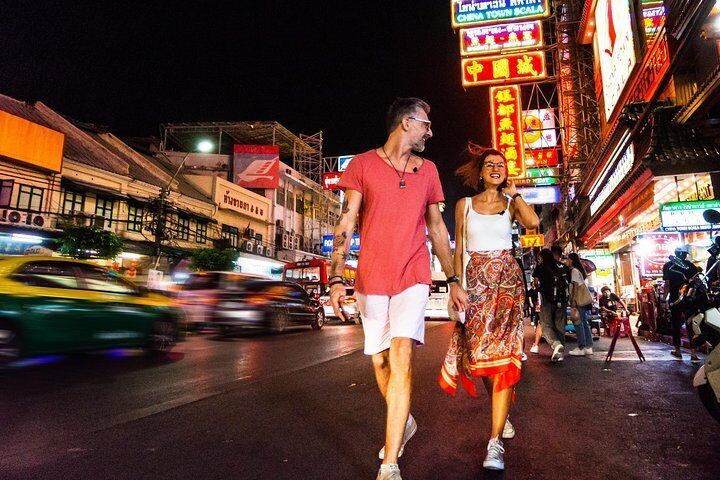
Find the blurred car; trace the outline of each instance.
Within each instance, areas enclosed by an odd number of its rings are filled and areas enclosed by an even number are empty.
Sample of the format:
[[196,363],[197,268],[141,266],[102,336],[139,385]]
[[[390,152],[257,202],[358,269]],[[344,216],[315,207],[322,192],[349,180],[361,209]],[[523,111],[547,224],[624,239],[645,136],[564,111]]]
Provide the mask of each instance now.
[[315,330],[320,330],[325,322],[324,310],[318,301],[308,294],[301,285],[291,282],[264,280],[245,280],[235,290],[223,292],[219,296],[211,317],[205,318],[208,324],[217,328],[224,334],[241,329],[267,329],[277,332],[282,332],[290,325],[309,325]]
[[[354,289],[351,287],[346,287],[346,292],[345,296],[341,301],[341,307],[345,317],[345,322],[353,322],[357,324],[361,324],[361,320],[357,301],[354,295]],[[330,297],[328,293],[327,295],[320,296],[318,300],[322,304],[326,319],[327,318],[337,318],[330,302]]]
[[177,325],[181,312],[173,307],[170,299],[160,295],[152,294],[117,275],[91,263],[71,259],[29,256],[25,257],[0,257],[0,364],[8,364],[21,356],[125,347],[143,347],[155,354],[167,354],[177,342]]
[[239,291],[243,283],[249,280],[256,280],[262,278],[255,275],[250,275],[233,272],[213,271],[191,273],[187,281],[183,284],[181,289],[176,296],[177,302],[185,314],[185,319],[190,326],[196,327],[207,324],[213,317],[219,300],[225,294]]

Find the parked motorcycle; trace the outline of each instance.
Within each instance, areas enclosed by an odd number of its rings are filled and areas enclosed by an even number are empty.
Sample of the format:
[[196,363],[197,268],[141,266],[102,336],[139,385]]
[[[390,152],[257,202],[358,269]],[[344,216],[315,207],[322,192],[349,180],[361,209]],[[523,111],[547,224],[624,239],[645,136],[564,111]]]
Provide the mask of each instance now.
[[[707,280],[713,270],[720,268],[720,261],[716,260],[705,273],[700,273],[692,277],[688,282],[685,295],[690,314],[691,341],[694,346],[709,344],[713,349],[693,379],[693,385],[697,390],[702,402],[712,416],[720,423],[720,347],[720,288],[716,285],[708,285]],[[720,224],[720,212],[710,209],[703,213],[705,220],[713,225]],[[720,259],[720,247],[714,242],[708,251],[716,259]]]

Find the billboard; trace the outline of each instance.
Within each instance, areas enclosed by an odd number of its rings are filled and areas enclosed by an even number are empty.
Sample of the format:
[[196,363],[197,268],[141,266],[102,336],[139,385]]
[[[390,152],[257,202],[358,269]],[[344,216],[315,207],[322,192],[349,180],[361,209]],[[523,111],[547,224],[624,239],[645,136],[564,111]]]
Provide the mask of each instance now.
[[0,156],[4,156],[22,163],[57,173],[61,173],[65,135],[61,133],[11,114],[0,110]]
[[486,26],[465,29],[461,29],[459,34],[461,55],[466,56],[513,51],[513,50],[538,48],[543,46],[543,37],[542,24],[539,20],[531,22],[524,22]]
[[545,204],[560,203],[562,198],[561,196],[560,187],[556,186],[539,186],[537,187],[522,187],[518,188],[518,192],[522,195],[527,204]]
[[322,178],[322,185],[324,189],[331,190],[339,190],[339,182],[343,172],[324,172]]
[[461,59],[462,83],[465,87],[472,86],[494,84],[517,83],[542,79],[547,77],[545,56],[544,52],[526,52],[524,53]]
[[347,167],[350,162],[354,157],[354,155],[347,155],[343,156],[339,156],[338,159],[338,170],[339,172],[343,172]]
[[524,176],[524,150],[521,137],[521,99],[519,86],[515,85],[506,86],[490,88],[490,101],[493,148],[503,153],[507,162],[509,177],[515,178]]
[[[334,235],[332,234],[326,234],[322,236],[322,253],[328,253],[332,252]],[[355,233],[351,239],[350,247],[350,251],[355,252],[360,251],[360,238],[359,234]]]
[[662,230],[671,232],[692,231],[708,231],[713,229],[711,224],[705,221],[703,216],[703,212],[708,209],[714,209],[720,211],[720,200],[705,200],[701,201],[672,202],[660,205],[660,213]]
[[559,163],[558,149],[539,149],[537,150],[525,150],[525,165],[528,167],[557,167]]
[[540,109],[524,110],[522,113],[524,133],[523,137],[526,149],[530,149],[553,148],[557,146],[557,136],[554,109],[549,108],[545,109]]
[[595,20],[596,28],[594,38],[596,56],[599,58],[603,95],[605,119],[610,120],[636,61],[629,0],[598,0],[595,12]]
[[662,1],[655,3],[655,2],[646,4],[644,1],[642,7],[643,27],[645,35],[647,39],[653,39],[664,25],[665,23],[665,8]]
[[455,28],[519,20],[529,20],[547,17],[550,13],[547,0],[451,0],[451,9],[452,26]]
[[242,187],[248,188],[269,189],[277,189],[279,185],[279,147],[270,145],[238,145],[234,145],[233,168],[233,179],[234,183]]

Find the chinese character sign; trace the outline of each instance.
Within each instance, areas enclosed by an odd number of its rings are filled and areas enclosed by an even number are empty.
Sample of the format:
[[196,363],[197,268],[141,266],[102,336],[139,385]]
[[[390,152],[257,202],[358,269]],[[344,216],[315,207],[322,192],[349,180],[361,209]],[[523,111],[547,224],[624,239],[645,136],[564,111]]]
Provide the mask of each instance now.
[[536,150],[525,150],[525,163],[527,167],[555,167],[559,166],[558,149],[538,149]]
[[496,23],[504,21],[525,20],[537,19],[547,17],[550,13],[547,0],[451,0],[452,24],[454,28],[458,27]]
[[460,30],[460,48],[462,56],[478,55],[482,54],[506,52],[521,49],[528,49],[542,47],[543,41],[542,22],[534,21],[469,28]]
[[504,154],[507,162],[509,176],[513,178],[524,176],[524,151],[522,143],[521,104],[520,87],[516,85],[508,85],[506,86],[490,88],[490,104],[492,121],[493,147]]
[[556,128],[554,109],[534,109],[523,111],[524,139],[526,149],[547,148],[552,148],[557,145]]
[[492,56],[463,59],[461,63],[462,67],[462,80],[463,86],[471,86],[491,84],[516,83],[546,78],[545,52],[527,52],[522,53],[500,56]]

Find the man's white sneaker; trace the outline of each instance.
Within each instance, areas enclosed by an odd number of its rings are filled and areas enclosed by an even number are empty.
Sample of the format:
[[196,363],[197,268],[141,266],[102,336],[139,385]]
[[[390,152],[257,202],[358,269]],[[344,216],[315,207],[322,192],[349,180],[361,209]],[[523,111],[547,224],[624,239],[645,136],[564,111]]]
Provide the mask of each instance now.
[[539,346],[537,345],[532,345],[530,349],[530,352],[534,354],[540,353],[539,352]]
[[523,362],[527,361],[528,358],[526,354],[524,353],[523,352],[521,359],[522,363]]
[[378,473],[376,480],[402,480],[399,468],[397,464],[382,464]]
[[499,438],[495,437],[489,441],[487,449],[487,455],[483,463],[484,468],[492,470],[504,470],[504,461],[503,457],[504,449],[502,442]]
[[553,362],[562,361],[563,359],[564,347],[562,344],[558,344],[553,350],[552,356],[551,357],[551,361]]
[[507,418],[501,435],[502,439],[511,439],[515,437],[516,433],[516,432],[513,426],[509,420]]
[[576,347],[568,352],[568,355],[575,356],[584,356],[585,354],[585,350],[578,347]]
[[[398,453],[398,457],[402,456],[404,449],[405,445],[409,440],[417,431],[417,424],[413,416],[409,414],[405,429],[403,438],[403,442]],[[379,459],[383,460],[385,456],[385,446],[383,446],[379,452]]]
[[593,355],[594,353],[593,349],[592,347],[588,347],[584,349],[584,354],[587,355]]

